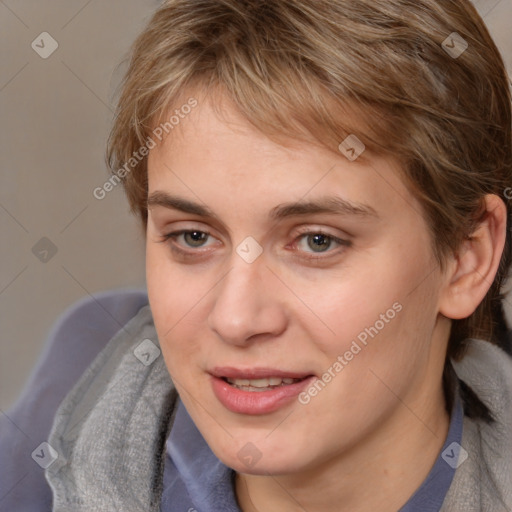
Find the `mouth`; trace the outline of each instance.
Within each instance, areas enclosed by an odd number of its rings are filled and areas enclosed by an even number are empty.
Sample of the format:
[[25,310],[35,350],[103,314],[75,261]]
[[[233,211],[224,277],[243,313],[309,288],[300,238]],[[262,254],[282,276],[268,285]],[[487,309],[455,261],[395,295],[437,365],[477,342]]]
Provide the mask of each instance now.
[[313,375],[303,372],[287,372],[271,369],[259,369],[243,370],[231,368],[216,368],[211,374],[211,383],[214,394],[221,404],[230,411],[241,414],[255,415],[271,413],[291,403],[307,385],[317,378]]

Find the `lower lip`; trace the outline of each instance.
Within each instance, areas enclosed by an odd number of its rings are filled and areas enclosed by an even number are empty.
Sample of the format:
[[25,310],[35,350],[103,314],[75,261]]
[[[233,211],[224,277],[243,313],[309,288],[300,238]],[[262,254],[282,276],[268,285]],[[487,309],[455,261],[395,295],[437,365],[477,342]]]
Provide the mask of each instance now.
[[314,375],[296,383],[277,387],[267,391],[244,391],[232,386],[222,379],[217,377],[212,377],[212,387],[215,395],[222,405],[232,412],[251,415],[258,415],[267,414],[278,410],[297,398],[301,391],[309,385],[315,379]]

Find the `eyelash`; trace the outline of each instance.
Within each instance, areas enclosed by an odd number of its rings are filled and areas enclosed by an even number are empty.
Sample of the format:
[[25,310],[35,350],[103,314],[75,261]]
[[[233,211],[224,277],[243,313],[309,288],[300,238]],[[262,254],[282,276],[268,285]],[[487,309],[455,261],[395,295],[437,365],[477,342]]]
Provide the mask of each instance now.
[[[176,245],[176,239],[183,234],[194,233],[206,234],[209,238],[211,234],[210,232],[192,229],[184,229],[163,235],[159,241],[161,243],[167,243],[170,247],[171,251],[183,257],[192,258],[196,256],[195,252],[192,248],[192,252],[181,249]],[[353,244],[348,240],[341,239],[320,229],[318,230],[306,230],[298,234],[293,243],[295,244],[308,235],[322,235],[332,242],[336,242],[339,246],[347,248]],[[305,253],[309,255],[304,257],[308,260],[316,260],[316,261],[328,258],[339,252],[340,251],[330,251],[329,249],[324,253]],[[321,254],[327,254],[327,256],[321,256]]]

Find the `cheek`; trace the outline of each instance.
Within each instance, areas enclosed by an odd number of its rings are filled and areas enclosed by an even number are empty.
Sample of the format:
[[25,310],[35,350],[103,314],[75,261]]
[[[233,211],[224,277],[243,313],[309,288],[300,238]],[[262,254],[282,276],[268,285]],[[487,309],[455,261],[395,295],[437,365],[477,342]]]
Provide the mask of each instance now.
[[327,356],[326,362],[334,363],[339,355],[350,362],[357,360],[363,369],[375,364],[387,373],[411,360],[425,358],[437,316],[437,286],[436,273],[432,273],[432,263],[425,254],[401,253],[401,259],[395,251],[381,252],[379,258],[337,276],[313,288],[305,281],[296,289],[307,304],[312,304],[312,315],[301,316],[302,329],[307,329],[316,346]]
[[155,322],[161,331],[165,325],[169,330],[175,323],[178,327],[179,318],[185,318],[193,308],[194,304],[198,302],[198,296],[201,292],[201,281],[189,273],[183,272],[178,265],[172,262],[170,251],[164,244],[156,244],[151,241],[146,250],[146,277],[148,294]]
[[196,337],[189,335],[198,327],[192,320],[200,304],[199,297],[202,290],[197,290],[196,281],[190,281],[190,276],[186,279],[177,267],[171,264],[169,258],[161,248],[153,248],[149,247],[146,251],[146,278],[148,295],[154,322],[160,343],[163,355],[170,372],[175,373],[174,368],[180,369],[180,361],[188,357],[197,347]]

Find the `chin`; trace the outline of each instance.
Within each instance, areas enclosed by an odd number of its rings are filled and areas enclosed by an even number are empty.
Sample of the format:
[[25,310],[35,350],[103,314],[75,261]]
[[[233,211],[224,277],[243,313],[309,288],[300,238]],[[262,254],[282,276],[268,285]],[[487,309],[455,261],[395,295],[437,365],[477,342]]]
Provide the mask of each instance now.
[[283,442],[277,442],[264,444],[264,440],[258,441],[255,436],[239,436],[238,439],[229,441],[227,445],[210,445],[216,456],[227,466],[239,473],[254,475],[278,475],[291,474],[300,471],[305,461],[302,459],[298,460],[298,452],[297,447],[290,447],[286,451],[280,450],[275,446],[283,446]]

